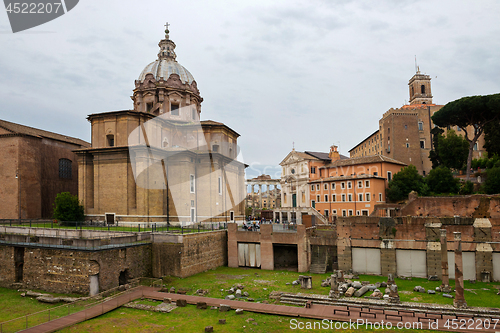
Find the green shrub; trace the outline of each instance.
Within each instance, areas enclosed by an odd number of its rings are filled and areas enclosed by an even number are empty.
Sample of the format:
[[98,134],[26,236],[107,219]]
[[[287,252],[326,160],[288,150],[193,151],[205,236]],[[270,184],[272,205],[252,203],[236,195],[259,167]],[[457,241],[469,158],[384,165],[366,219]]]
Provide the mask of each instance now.
[[484,186],[484,192],[488,194],[496,194],[500,193],[500,168],[496,167],[491,169],[487,171],[486,180]]
[[464,195],[468,195],[473,193],[474,187],[472,182],[471,181],[461,182],[460,187],[459,194]]
[[53,218],[59,221],[83,221],[85,216],[84,215],[84,208],[80,203],[77,196],[73,196],[68,192],[63,192],[58,194],[57,195],[54,204]]
[[426,195],[427,193],[425,183],[423,178],[418,172],[414,165],[409,165],[394,175],[393,179],[389,183],[387,191],[387,196],[390,201],[394,202],[406,199],[411,191],[415,191],[421,195]]
[[431,170],[428,175],[425,179],[430,191],[436,194],[447,193],[454,194],[458,193],[459,189],[458,180],[454,178],[452,173],[450,169],[444,166],[439,167]]

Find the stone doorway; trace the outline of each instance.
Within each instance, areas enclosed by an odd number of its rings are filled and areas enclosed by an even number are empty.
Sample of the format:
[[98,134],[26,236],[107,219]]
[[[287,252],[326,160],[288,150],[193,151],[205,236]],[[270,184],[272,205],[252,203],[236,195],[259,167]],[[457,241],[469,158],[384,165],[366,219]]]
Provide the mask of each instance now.
[[293,271],[298,271],[298,252],[296,244],[273,244],[274,269],[283,269]]
[[130,279],[130,275],[128,269],[124,269],[126,270],[120,272],[119,279],[119,285],[123,285],[128,284]]
[[99,292],[99,274],[95,274],[97,275],[91,275],[90,278],[90,296],[94,296],[98,294]]
[[24,255],[25,250],[24,247],[15,247],[14,249],[15,269],[15,282],[22,282],[23,278]]

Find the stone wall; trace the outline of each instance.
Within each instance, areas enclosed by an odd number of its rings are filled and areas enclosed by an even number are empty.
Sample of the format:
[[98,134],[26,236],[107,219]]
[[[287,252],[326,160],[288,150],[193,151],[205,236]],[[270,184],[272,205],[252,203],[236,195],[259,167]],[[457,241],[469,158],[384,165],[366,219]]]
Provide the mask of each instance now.
[[[463,251],[475,252],[475,259],[476,279],[480,281],[482,272],[489,272],[492,277],[493,271],[493,252],[500,252],[500,244],[490,244],[489,242],[498,240],[499,219],[476,217],[398,217],[394,218],[382,217],[340,217],[337,221],[337,245],[339,268],[347,271],[352,269],[352,248],[363,248],[380,249],[381,275],[397,274],[397,250],[416,250],[425,251],[425,259],[427,276],[435,275],[441,278],[442,273],[441,266],[441,254],[440,229],[445,229],[447,233],[448,251],[453,251],[453,232],[461,232]],[[488,201],[488,206],[496,198]]]
[[153,264],[153,277],[161,277],[169,275],[180,277],[187,277],[214,268],[227,265],[227,256],[228,252],[227,247],[227,233],[225,229],[219,231],[215,231],[195,233],[180,235],[171,235],[153,234],[153,254],[152,258]]
[[[90,288],[90,276],[98,274],[99,287],[101,291],[115,287],[119,285],[120,272],[128,270],[128,278],[133,278],[151,275],[151,244],[100,251],[81,251],[61,249],[18,247],[7,245],[0,246],[0,286],[9,287],[15,282],[22,282],[25,288],[45,290],[49,292],[89,294]],[[15,266],[16,265],[14,256],[16,247],[24,250],[22,273],[22,281],[16,281]]]

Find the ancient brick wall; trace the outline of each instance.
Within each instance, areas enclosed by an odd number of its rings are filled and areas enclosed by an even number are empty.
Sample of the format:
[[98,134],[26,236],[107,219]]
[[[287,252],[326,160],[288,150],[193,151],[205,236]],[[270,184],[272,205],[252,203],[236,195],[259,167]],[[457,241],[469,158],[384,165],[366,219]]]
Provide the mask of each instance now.
[[[99,289],[103,291],[118,286],[120,273],[128,270],[128,279],[145,276],[151,276],[151,245],[142,245],[131,247],[100,251],[83,251],[60,249],[38,248],[24,248],[23,268],[22,281],[25,288],[45,290],[49,292],[89,294],[90,276],[99,275]],[[0,246],[0,286],[9,287],[15,282],[14,246]]]
[[169,275],[181,277],[187,277],[214,268],[227,265],[228,261],[227,256],[228,252],[227,247],[227,233],[224,229],[220,231],[205,232],[171,236],[162,238],[158,236],[154,237],[152,261],[153,261],[153,277],[160,277]]
[[486,218],[500,218],[500,197],[487,195],[472,195],[468,196],[436,197],[420,197],[410,201],[400,211],[400,216],[419,216],[451,217],[458,216],[463,217]]

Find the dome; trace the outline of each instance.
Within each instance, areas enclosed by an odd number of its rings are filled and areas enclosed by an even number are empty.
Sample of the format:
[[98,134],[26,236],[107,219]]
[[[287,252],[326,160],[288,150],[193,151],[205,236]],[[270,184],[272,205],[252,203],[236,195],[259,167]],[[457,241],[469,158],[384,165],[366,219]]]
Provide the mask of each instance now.
[[174,73],[179,75],[181,82],[184,83],[191,84],[194,80],[192,74],[185,68],[176,61],[172,59],[164,58],[160,58],[146,66],[140,75],[138,80],[142,82],[144,81],[145,77],[148,73],[152,73],[157,81],[162,77],[166,80]]

